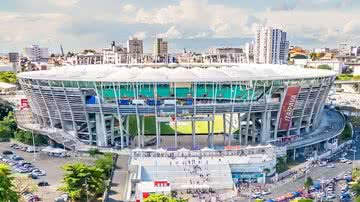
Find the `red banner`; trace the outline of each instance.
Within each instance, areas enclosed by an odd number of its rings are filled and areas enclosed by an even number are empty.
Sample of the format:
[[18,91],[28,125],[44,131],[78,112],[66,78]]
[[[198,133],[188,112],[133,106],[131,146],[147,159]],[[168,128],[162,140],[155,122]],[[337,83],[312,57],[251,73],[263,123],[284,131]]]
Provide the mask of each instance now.
[[27,99],[21,99],[20,102],[20,107],[21,111],[23,109],[29,108],[29,104]]
[[287,86],[287,91],[284,99],[280,114],[279,127],[280,130],[286,130],[288,129],[292,118],[297,97],[300,91],[300,87],[298,86],[289,86],[288,88]]

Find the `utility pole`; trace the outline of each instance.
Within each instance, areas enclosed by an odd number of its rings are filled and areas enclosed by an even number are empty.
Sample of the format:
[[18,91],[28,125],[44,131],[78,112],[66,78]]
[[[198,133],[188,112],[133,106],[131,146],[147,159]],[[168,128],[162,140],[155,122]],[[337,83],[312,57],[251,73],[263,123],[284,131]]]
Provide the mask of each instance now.
[[35,163],[36,159],[36,152],[35,143],[34,132],[32,129],[32,134],[33,148],[33,160]]

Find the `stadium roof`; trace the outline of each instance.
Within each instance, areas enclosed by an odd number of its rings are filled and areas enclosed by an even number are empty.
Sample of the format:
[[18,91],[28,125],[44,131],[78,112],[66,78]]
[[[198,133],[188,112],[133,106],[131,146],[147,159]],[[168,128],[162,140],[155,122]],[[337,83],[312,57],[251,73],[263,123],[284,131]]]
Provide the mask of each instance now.
[[50,70],[35,71],[19,73],[17,76],[21,78],[26,78],[44,80],[75,81],[97,81],[110,82],[114,81],[125,82],[191,82],[231,81],[252,80],[281,80],[326,77],[336,75],[336,72],[332,71],[317,69],[305,69],[297,66],[281,65],[240,64],[225,65],[223,64],[201,64],[183,65],[179,64],[175,65],[161,65],[157,64],[149,65],[145,65],[87,65],[69,66],[54,68]]

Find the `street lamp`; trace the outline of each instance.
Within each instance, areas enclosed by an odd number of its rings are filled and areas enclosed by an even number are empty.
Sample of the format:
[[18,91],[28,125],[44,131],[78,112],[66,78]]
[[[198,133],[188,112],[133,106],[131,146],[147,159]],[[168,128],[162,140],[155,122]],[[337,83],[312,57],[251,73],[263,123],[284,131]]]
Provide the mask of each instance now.
[[33,160],[35,163],[36,159],[36,152],[35,143],[34,132],[35,131],[31,130],[32,131],[32,135],[33,149]]
[[355,149],[351,149],[348,151],[352,151],[353,152],[353,156],[352,169],[354,169],[355,159],[357,150]]

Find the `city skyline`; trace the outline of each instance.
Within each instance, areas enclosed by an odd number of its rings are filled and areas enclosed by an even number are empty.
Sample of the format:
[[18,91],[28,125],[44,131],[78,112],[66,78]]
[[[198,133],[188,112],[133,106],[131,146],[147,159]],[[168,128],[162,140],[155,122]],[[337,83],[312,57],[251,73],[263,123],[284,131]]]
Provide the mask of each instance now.
[[22,0],[3,0],[0,10],[0,23],[7,28],[0,32],[0,52],[19,51],[24,47],[36,44],[49,48],[49,52],[60,52],[60,43],[66,51],[77,51],[87,48],[101,49],[107,46],[113,40],[124,44],[129,37],[136,37],[144,40],[144,52],[151,52],[154,38],[159,37],[165,38],[169,43],[169,52],[179,52],[185,48],[192,51],[206,51],[209,47],[220,46],[244,46],[245,42],[252,40],[257,26],[269,26],[279,28],[288,32],[290,45],[298,45],[306,48],[325,47],[336,48],[337,44],[346,41],[356,44],[359,40],[360,15],[356,11],[360,6],[359,2],[348,0],[341,1],[335,0],[322,0],[310,2],[298,0],[278,0],[270,2],[260,0],[249,2],[238,2],[230,0],[222,1],[203,0],[194,2],[189,0],[171,1],[158,0],[154,2],[122,1],[109,0],[102,2],[77,0],[51,1],[44,2],[39,0],[26,1]]

